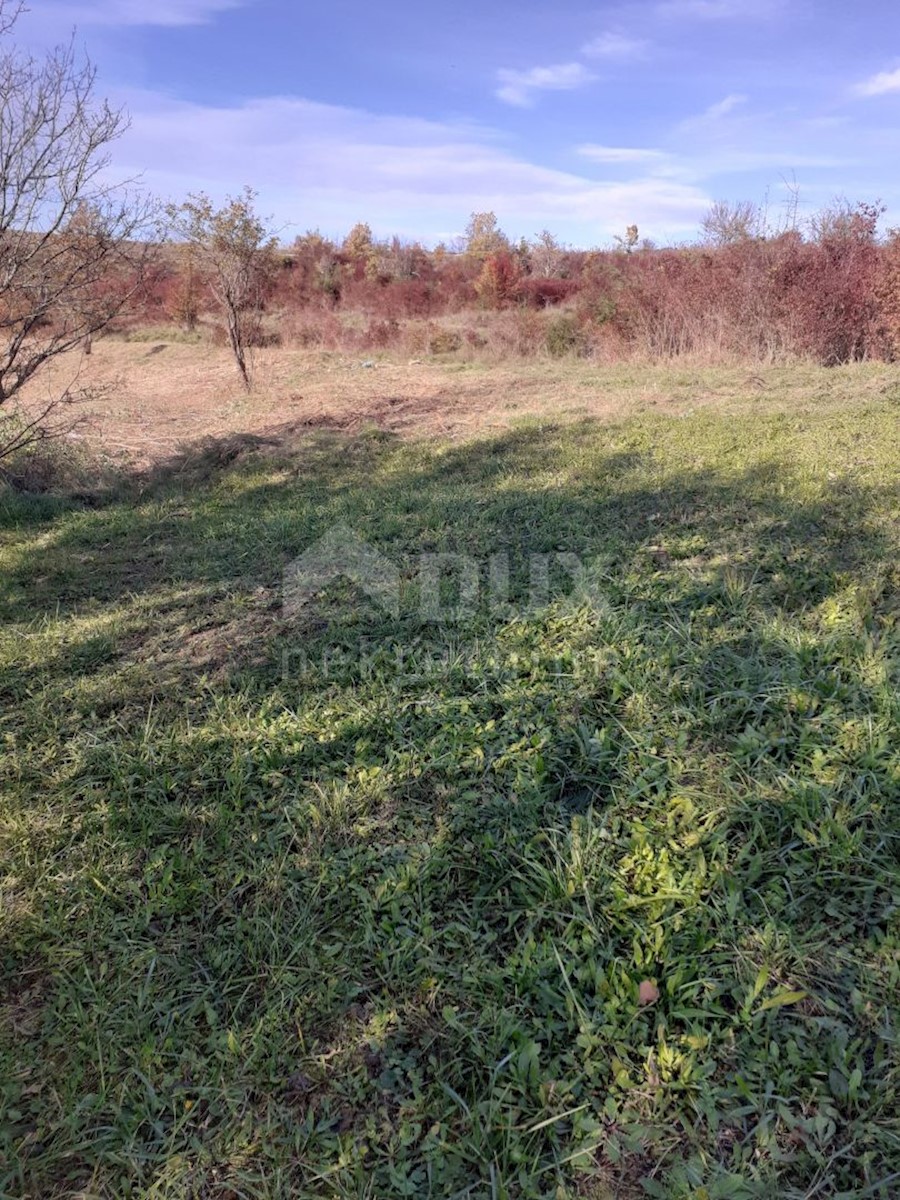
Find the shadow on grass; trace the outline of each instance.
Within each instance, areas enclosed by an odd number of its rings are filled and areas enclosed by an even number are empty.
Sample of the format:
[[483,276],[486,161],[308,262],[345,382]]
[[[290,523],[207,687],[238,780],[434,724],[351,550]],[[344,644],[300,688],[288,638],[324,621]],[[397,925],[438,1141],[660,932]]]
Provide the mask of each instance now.
[[[898,1085],[892,1030],[897,765],[895,494],[886,483],[822,478],[782,447],[740,444],[742,431],[709,420],[667,444],[672,424],[524,428],[501,438],[448,448],[318,433],[294,445],[209,443],[97,508],[15,500],[4,509],[4,617],[15,624],[0,660],[12,906],[2,936],[10,1039],[7,1191],[45,1195],[154,1185],[160,1194],[326,1195],[497,1194],[544,1196],[549,1185],[573,1188],[572,1164],[613,1194],[684,1194],[805,1196],[818,1184],[888,1196],[894,1159],[890,1112]],[[341,583],[289,622],[280,607],[282,574],[295,555],[340,523],[398,563],[404,583],[396,621]],[[486,573],[491,555],[509,554],[509,605],[478,604],[463,622],[422,622],[414,573],[420,553],[467,555]],[[578,555],[603,601],[578,599],[561,571],[541,609],[528,610],[529,555]],[[660,999],[641,1008],[637,983],[653,979]]]

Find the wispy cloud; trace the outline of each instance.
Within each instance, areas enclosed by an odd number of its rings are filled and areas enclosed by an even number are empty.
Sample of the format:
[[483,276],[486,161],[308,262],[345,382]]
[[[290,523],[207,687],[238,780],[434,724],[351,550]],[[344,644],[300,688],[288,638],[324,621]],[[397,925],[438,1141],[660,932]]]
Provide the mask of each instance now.
[[677,122],[663,143],[668,155],[653,172],[658,175],[698,183],[731,177],[730,187],[741,186],[735,177],[755,175],[763,177],[757,188],[773,187],[796,172],[810,172],[810,180],[818,178],[821,186],[834,191],[847,186],[850,170],[858,167],[856,142],[860,133],[841,118],[808,118],[792,108],[778,107],[760,110],[750,104],[747,95],[731,93],[698,114]]
[[615,147],[588,143],[577,147],[577,154],[591,161],[605,164],[626,165],[637,165],[641,164],[650,165],[657,164],[665,160],[666,156],[663,151],[649,148]]
[[505,103],[519,107],[530,107],[535,101],[535,94],[544,91],[571,91],[582,87],[593,81],[595,77],[582,63],[571,62],[563,64],[536,67],[526,70],[501,69],[496,73],[500,85],[496,90],[495,95]]
[[900,92],[900,68],[878,73],[857,85],[854,90],[857,95],[864,97],[873,97]]
[[731,93],[719,101],[709,106],[703,113],[699,119],[705,121],[715,121],[731,113],[737,108],[746,103],[748,98],[745,94]]
[[239,7],[244,0],[82,0],[73,4],[58,2],[42,6],[44,17],[56,19],[68,26],[103,26],[112,28],[134,26],[157,26],[180,27],[207,23],[218,13]]
[[617,31],[606,31],[587,42],[580,51],[583,55],[590,58],[613,61],[628,61],[645,57],[650,45],[646,40],[632,37]]
[[238,189],[252,163],[252,182],[259,192],[259,210],[272,215],[287,236],[318,224],[326,233],[343,234],[356,220],[366,219],[378,233],[435,238],[462,227],[470,211],[494,210],[510,235],[530,234],[546,226],[573,244],[593,245],[635,221],[653,237],[680,237],[694,228],[711,201],[704,189],[690,180],[654,177],[637,161],[623,179],[597,181],[586,172],[549,169],[501,146],[496,129],[476,125],[387,116],[290,97],[274,97],[226,107],[192,104],[151,92],[133,91],[114,97],[129,106],[133,125],[116,146],[115,168],[125,175],[140,171],[149,190],[176,201],[190,191],[205,190],[216,199]]
[[[804,169],[845,169],[849,164],[847,159],[825,151],[817,152],[808,145],[813,132],[810,122],[799,127],[785,129],[787,143],[779,145],[771,116],[736,118],[733,126],[722,117],[711,120],[705,114],[681,124],[672,133],[671,144],[667,149],[655,148],[608,146],[589,143],[576,147],[576,153],[587,161],[625,169],[642,170],[647,177],[676,180],[697,184],[706,183],[723,174],[736,175],[760,172],[783,173]],[[804,145],[804,150],[793,150],[791,145]]]

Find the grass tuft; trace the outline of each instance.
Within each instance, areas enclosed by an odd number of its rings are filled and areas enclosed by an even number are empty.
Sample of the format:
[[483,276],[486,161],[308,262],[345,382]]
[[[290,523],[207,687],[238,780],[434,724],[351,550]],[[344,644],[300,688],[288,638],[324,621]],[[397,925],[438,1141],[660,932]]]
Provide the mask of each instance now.
[[[673,1197],[892,1197],[899,1180],[897,808],[900,786],[896,405],[887,397],[804,412],[644,414],[613,424],[531,422],[502,435],[454,445],[312,434],[295,455],[201,451],[203,471],[170,472],[90,506],[58,497],[0,495],[0,862],[0,1195],[14,1197]],[[280,606],[281,572],[314,540],[343,523],[401,566],[401,614],[395,620],[342,581],[289,621]],[[443,623],[420,620],[414,568],[420,553],[467,555],[484,564],[499,551],[509,556],[509,604],[477,604]],[[574,555],[589,566],[590,600],[551,570],[543,604],[529,608],[529,554]]]

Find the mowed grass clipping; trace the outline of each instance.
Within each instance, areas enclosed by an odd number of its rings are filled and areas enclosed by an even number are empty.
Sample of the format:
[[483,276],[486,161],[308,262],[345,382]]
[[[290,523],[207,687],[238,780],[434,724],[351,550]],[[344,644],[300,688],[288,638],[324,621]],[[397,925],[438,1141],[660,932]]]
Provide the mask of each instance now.
[[[290,451],[224,449],[130,493],[82,500],[1,498],[0,942],[0,1196],[44,1200],[59,1197],[347,1197],[598,1198],[891,1197],[900,1192],[898,870],[900,628],[898,624],[898,388],[824,412],[645,415],[617,424],[533,425],[461,445],[399,445],[378,434],[308,438]],[[297,554],[341,523],[401,567],[401,613],[396,620],[347,582],[336,582],[290,621],[281,608],[282,571]],[[509,604],[479,603],[442,623],[420,619],[416,568],[422,553],[509,560]],[[550,555],[548,602],[527,607],[530,555]],[[586,563],[594,602],[573,589],[558,553]]]

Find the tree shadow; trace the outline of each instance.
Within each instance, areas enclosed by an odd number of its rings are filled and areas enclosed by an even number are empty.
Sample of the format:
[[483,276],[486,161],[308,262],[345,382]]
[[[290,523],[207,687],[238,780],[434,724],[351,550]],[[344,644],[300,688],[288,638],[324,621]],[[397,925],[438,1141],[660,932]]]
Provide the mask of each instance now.
[[[276,1145],[293,1144],[295,1187],[333,1165],[344,1134],[363,1137],[366,1110],[390,1126],[402,1110],[444,1124],[450,1144],[477,1148],[446,1168],[446,1192],[518,1171],[506,1129],[552,1116],[532,1150],[545,1168],[582,1135],[566,1112],[586,1104],[614,1149],[594,1167],[612,1172],[613,1153],[666,1168],[697,1154],[715,1174],[807,1187],[819,1167],[822,1110],[844,1123],[839,1149],[866,1133],[870,1159],[842,1167],[844,1188],[876,1179],[888,1160],[885,1105],[850,1082],[859,1059],[875,1081],[886,1079],[892,793],[896,798],[896,661],[895,490],[842,478],[812,489],[793,463],[772,457],[716,470],[667,459],[652,443],[589,423],[525,428],[460,447],[415,446],[331,432],[202,446],[95,508],[56,505],[19,523],[1,600],[5,618],[19,622],[23,644],[0,664],[1,732],[42,749],[15,756],[4,780],[22,804],[22,876],[38,851],[67,864],[41,901],[3,935],[10,968],[66,969],[46,1001],[48,1018],[78,1043],[69,1006],[94,988],[107,1074],[128,1078],[137,1037],[155,1047],[141,1071],[155,1082],[139,1143],[149,1164],[198,1138],[214,1162],[227,1161],[234,1097],[245,1096]],[[281,606],[283,572],[312,542],[344,525],[398,565],[402,585],[397,618],[342,581],[290,618]],[[458,560],[448,560],[444,620],[423,619],[416,570],[422,554],[464,556],[479,570],[479,600],[457,621]],[[125,1134],[109,1093],[100,1104],[85,1170],[115,1161]],[[99,1071],[94,1051],[61,1045],[47,1063],[70,1077],[69,1106]],[[185,1084],[185,1070],[210,1072],[197,1119],[173,1118],[159,1087]],[[28,809],[46,788],[64,798],[75,823],[31,828]],[[395,1194],[389,1134],[371,1140],[378,1194]],[[68,1135],[53,1123],[31,1168],[40,1175]],[[503,605],[492,602],[489,563],[500,553],[510,569]],[[653,1011],[635,1005],[639,979],[658,979],[663,996]],[[548,559],[548,593],[532,606],[533,554]],[[291,1143],[297,1072],[303,1076],[303,1148]],[[441,1154],[420,1138],[404,1157],[434,1170]],[[219,1029],[254,1050],[230,1057]],[[572,554],[584,566],[580,592],[565,564]],[[165,1024],[171,1001],[183,1016],[177,1033]],[[521,1056],[539,1046],[540,1071]],[[481,1127],[470,1114],[489,1098]]]

